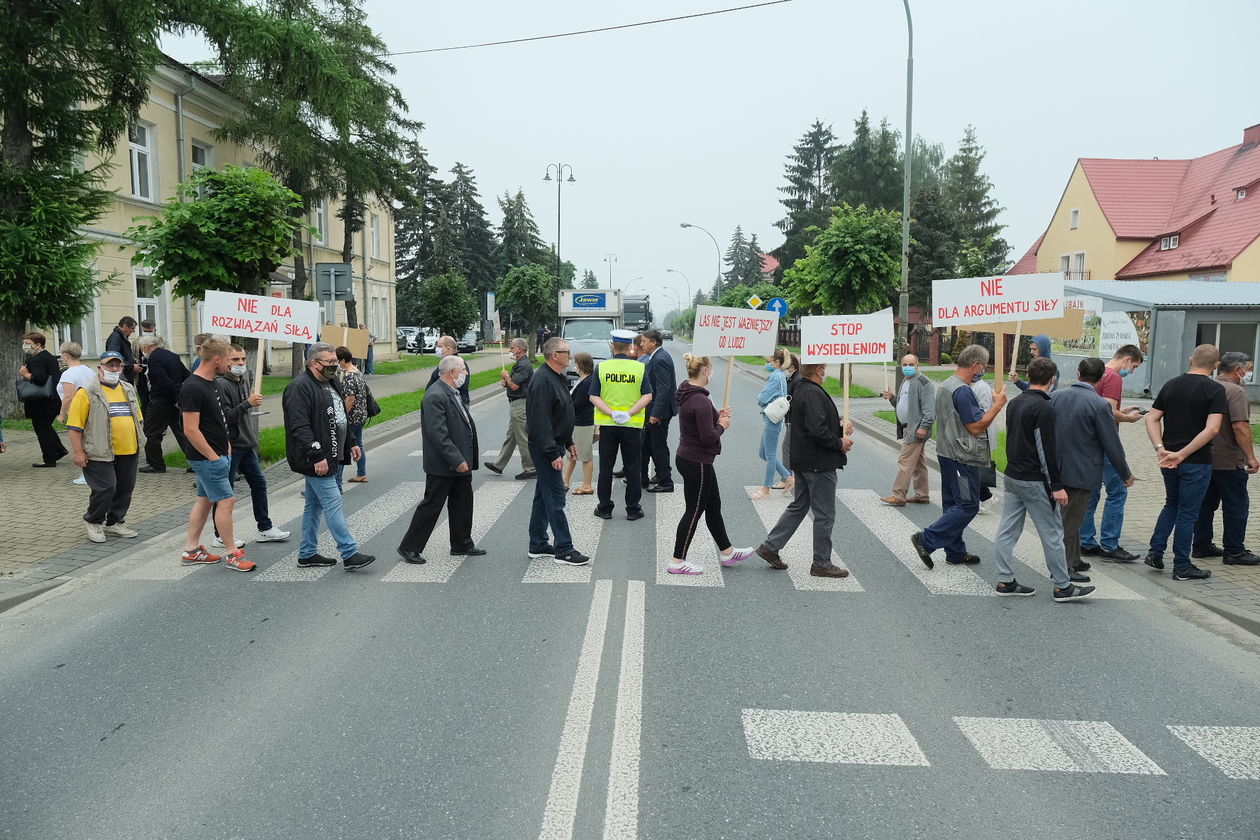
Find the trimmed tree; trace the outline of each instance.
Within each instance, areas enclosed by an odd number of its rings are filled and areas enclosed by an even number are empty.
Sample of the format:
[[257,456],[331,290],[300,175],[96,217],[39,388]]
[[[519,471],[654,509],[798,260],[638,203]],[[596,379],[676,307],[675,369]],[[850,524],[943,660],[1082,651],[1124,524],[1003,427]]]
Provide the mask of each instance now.
[[845,205],[835,209],[827,228],[817,233],[813,244],[807,247],[806,256],[785,273],[785,285],[792,307],[802,313],[859,314],[872,312],[888,306],[899,285],[901,261],[900,252],[900,213]]
[[512,268],[499,284],[497,297],[521,317],[526,327],[526,337],[530,345],[531,356],[535,351],[535,329],[555,317],[558,305],[557,290],[554,276],[544,268],[536,264]]
[[436,329],[442,334],[454,336],[458,340],[470,326],[476,324],[480,316],[480,309],[477,298],[470,292],[466,279],[458,273],[449,272],[426,279],[420,286],[417,301],[419,312],[419,322],[422,326]]

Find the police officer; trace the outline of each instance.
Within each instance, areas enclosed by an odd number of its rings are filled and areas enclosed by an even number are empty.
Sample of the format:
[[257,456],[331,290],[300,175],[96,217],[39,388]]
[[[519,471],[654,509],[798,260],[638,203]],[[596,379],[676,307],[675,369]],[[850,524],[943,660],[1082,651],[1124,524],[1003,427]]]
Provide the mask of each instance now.
[[644,515],[640,504],[642,489],[640,457],[646,413],[644,409],[652,399],[644,364],[630,358],[627,353],[636,335],[631,331],[618,329],[611,332],[612,358],[599,362],[591,379],[590,399],[595,408],[595,425],[600,426],[599,455],[600,466],[597,487],[597,504],[593,514],[604,519],[611,519],[613,507],[611,495],[614,466],[620,449],[626,477],[626,493],[625,500],[628,520],[642,519]]

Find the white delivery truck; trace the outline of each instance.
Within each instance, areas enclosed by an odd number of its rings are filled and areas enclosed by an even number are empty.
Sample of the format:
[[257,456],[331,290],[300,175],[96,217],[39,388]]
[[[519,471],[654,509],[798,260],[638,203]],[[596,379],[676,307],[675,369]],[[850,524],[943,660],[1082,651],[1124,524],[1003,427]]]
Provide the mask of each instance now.
[[622,291],[617,289],[564,289],[559,292],[558,314],[560,321],[560,336],[568,340],[596,339],[607,342],[612,330],[623,326],[623,300]]

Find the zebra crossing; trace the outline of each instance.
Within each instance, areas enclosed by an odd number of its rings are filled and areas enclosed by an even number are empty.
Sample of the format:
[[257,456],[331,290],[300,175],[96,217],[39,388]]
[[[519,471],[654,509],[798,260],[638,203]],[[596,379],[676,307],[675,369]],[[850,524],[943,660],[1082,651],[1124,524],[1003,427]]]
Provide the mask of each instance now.
[[[905,572],[933,596],[994,597],[991,567],[951,566],[941,563],[931,570],[924,567],[910,544],[910,535],[921,529],[903,509],[883,505],[877,492],[867,489],[838,489],[838,514],[846,510],[873,538],[853,533],[851,521],[837,521],[831,562],[851,571],[845,579],[816,578],[809,575],[813,523],[808,515],[781,553],[790,562],[785,578],[796,591],[850,595],[881,591],[879,581]],[[387,583],[449,583],[459,574],[467,558],[451,555],[442,547],[446,526],[444,514],[425,553],[429,563],[415,566],[396,560],[392,545],[372,545],[373,540],[396,523],[407,521],[424,494],[424,481],[410,481],[391,486],[346,484],[347,524],[361,549],[378,555],[378,564],[360,574]],[[682,492],[644,496],[648,519],[630,528],[654,528],[654,545],[649,546],[658,586],[725,588],[728,574],[741,574],[740,568],[722,569],[703,521],[699,522],[689,556],[706,566],[703,575],[668,575],[677,524],[685,512]],[[597,576],[601,549],[625,552],[626,545],[610,546],[603,537],[607,521],[593,516],[596,495],[567,496],[567,512],[575,546],[595,559],[592,567],[562,567],[547,558],[530,559],[523,569],[513,565],[518,582],[529,584],[590,584]],[[260,564],[253,583],[312,583],[331,573],[336,567],[298,568],[297,547],[304,504],[299,484],[277,495],[271,506],[272,520],[295,531],[282,556],[272,561],[269,547],[251,548],[250,557]],[[519,511],[531,504],[533,488],[529,483],[489,477],[476,485],[473,538],[478,543],[498,529],[520,528]],[[181,567],[177,559],[184,536],[178,532],[144,542],[130,555],[123,576],[126,580],[178,581],[197,573],[198,567]],[[766,501],[745,498],[755,487],[744,487],[724,500],[724,515],[731,530],[749,541],[759,540],[772,527],[791,501],[785,493],[773,493]],[[1038,538],[1029,526],[1016,545],[1015,558],[1024,568],[1019,576],[1031,584],[1049,586]],[[1131,601],[1146,600],[1144,595],[1096,568],[1090,573],[1097,588],[1095,599]],[[997,537],[998,517],[977,516],[970,529],[991,542]],[[336,545],[322,527],[318,551],[336,557]],[[521,534],[511,540],[523,558],[528,540]],[[509,508],[519,512],[507,524],[502,519]],[[762,561],[754,557],[739,565],[759,567]],[[746,524],[758,525],[751,539]],[[248,540],[250,528],[241,527],[241,535]],[[624,508],[618,501],[618,520]]]
[[[949,745],[923,747],[901,715],[882,713],[854,713],[745,708],[740,715],[749,758],[761,761],[931,768],[931,754],[951,755]],[[1003,771],[1026,771],[1165,776],[1170,775],[1111,723],[1104,721],[953,716],[952,721],[988,769]],[[1165,727],[1176,741],[1158,745],[1167,755],[1179,742],[1227,778],[1238,780],[1260,780],[1260,727],[1232,726],[1170,726]]]

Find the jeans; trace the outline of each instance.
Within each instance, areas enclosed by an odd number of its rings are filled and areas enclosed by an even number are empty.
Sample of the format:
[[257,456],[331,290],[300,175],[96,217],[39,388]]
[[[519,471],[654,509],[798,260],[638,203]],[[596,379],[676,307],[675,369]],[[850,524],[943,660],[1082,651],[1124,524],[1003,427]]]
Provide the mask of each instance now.
[[947,559],[959,561],[968,553],[962,533],[978,513],[981,487],[979,467],[963,463],[938,455],[941,473],[941,491],[943,510],[942,516],[922,532],[922,546],[930,552],[944,548]]
[[1226,556],[1238,555],[1246,551],[1244,543],[1249,510],[1249,497],[1247,489],[1248,475],[1244,469],[1213,469],[1210,482],[1201,505],[1194,531],[1193,546],[1198,549],[1212,544],[1215,513],[1219,505],[1222,511],[1222,545]]
[[562,471],[553,468],[547,454],[531,446],[528,452],[537,468],[537,474],[529,527],[529,549],[536,552],[548,543],[548,526],[551,531],[556,557],[571,554],[574,549],[565,511],[566,495],[563,484]]
[[363,372],[367,375],[374,375],[374,345],[369,344]]
[[685,560],[702,515],[719,551],[723,551],[732,545],[726,531],[722,515],[719,489],[713,464],[692,461],[676,456],[675,464],[683,480],[685,511],[676,529],[673,559]]
[[1060,513],[1048,493],[1045,484],[1040,481],[1025,481],[1004,477],[1006,493],[995,543],[994,558],[999,581],[1006,583],[1016,580],[1010,564],[1013,552],[1024,527],[1025,515],[1031,518],[1040,538],[1047,566],[1056,588],[1064,589],[1071,584],[1065,557],[1064,528]]
[[1211,464],[1189,463],[1182,462],[1176,469],[1161,468],[1166,492],[1165,504],[1161,510],[1150,543],[1150,553],[1159,557],[1163,557],[1170,535],[1173,541],[1174,569],[1180,571],[1190,567],[1190,553],[1196,521],[1213,472]]
[[793,499],[765,539],[764,544],[774,552],[780,551],[791,538],[803,520],[807,512],[813,514],[813,565],[820,567],[831,567],[832,533],[835,517],[837,477],[836,470],[814,472],[799,470],[793,488]]
[[357,544],[348,531],[343,512],[341,494],[334,475],[305,476],[305,504],[302,522],[302,531],[298,557],[303,558],[315,555],[318,549],[318,530],[321,511],[330,532],[336,543],[339,554],[343,560],[354,556],[357,552]]
[[776,475],[783,478],[788,478],[792,474],[779,458],[779,439],[783,430],[782,423],[774,423],[763,414],[763,427],[759,451],[759,455],[766,463],[763,486],[768,487],[772,486],[775,482]]
[[1124,478],[1120,476],[1110,461],[1104,455],[1103,464],[1103,485],[1106,491],[1106,498],[1101,525],[1101,533],[1096,535],[1095,524],[1095,514],[1101,495],[1099,488],[1095,488],[1089,500],[1079,534],[1080,545],[1091,548],[1099,545],[1103,550],[1113,550],[1117,548],[1122,529],[1124,517],[1124,508],[1128,494],[1128,489],[1124,484]]
[[[250,489],[253,514],[259,532],[270,530],[274,526],[269,517],[269,508],[267,494],[267,484],[256,450],[233,449],[231,457],[229,480],[233,486],[242,475]],[[219,536],[216,526],[214,535]],[[213,511],[210,519],[213,523]]]

